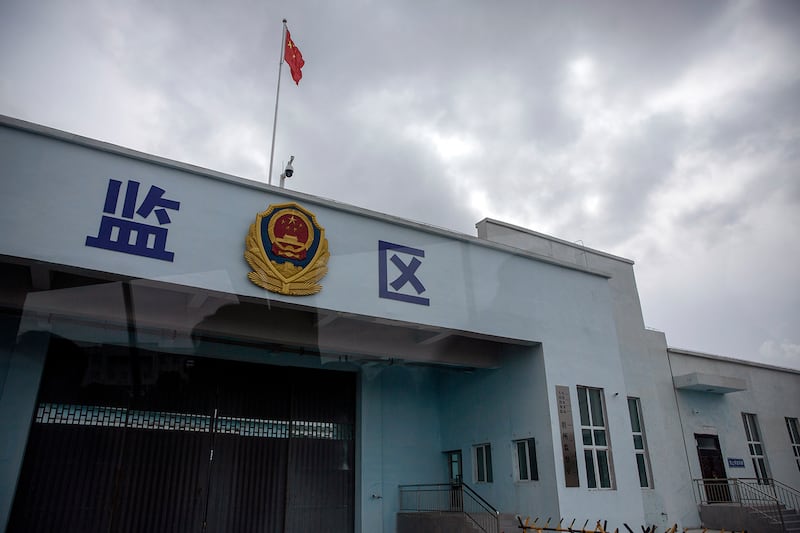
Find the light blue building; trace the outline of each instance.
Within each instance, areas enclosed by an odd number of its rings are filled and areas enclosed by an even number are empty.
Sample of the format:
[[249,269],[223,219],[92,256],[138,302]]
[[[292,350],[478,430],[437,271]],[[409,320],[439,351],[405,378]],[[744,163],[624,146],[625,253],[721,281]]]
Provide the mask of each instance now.
[[[0,291],[0,523],[10,531],[317,531],[375,533],[422,531],[436,520],[458,530],[515,531],[514,515],[565,517],[593,522],[695,526],[718,518],[706,508],[734,502],[744,485],[731,478],[776,479],[800,487],[800,372],[668,348],[664,334],[645,328],[631,261],[490,219],[478,222],[476,238],[167,160],[12,119],[0,119]],[[698,478],[725,480],[703,484]]]

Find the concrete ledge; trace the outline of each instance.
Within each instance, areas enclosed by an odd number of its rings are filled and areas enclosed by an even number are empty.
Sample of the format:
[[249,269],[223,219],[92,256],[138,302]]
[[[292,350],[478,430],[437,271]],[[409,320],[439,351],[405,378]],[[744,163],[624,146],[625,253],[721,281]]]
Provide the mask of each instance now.
[[397,515],[397,533],[466,533],[479,532],[479,530],[473,527],[462,513],[452,512],[399,512]]
[[747,390],[747,383],[744,379],[695,372],[693,373],[673,377],[673,381],[676,389],[722,394]]
[[701,521],[704,527],[709,528],[736,532],[747,531],[753,533],[781,533],[781,528],[779,524],[769,524],[764,520],[748,512],[747,509],[737,504],[714,504],[712,505],[700,505],[699,509]]

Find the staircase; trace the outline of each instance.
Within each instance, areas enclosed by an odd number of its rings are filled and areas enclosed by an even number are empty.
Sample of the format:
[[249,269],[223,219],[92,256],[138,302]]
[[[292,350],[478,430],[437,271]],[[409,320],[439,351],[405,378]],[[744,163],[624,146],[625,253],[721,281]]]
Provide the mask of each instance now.
[[695,479],[696,496],[699,506],[701,518],[706,527],[744,528],[762,533],[800,533],[800,491],[773,479],[733,478],[729,479]]
[[465,483],[403,485],[399,486],[400,494],[400,509],[398,515],[398,533],[408,532],[421,533],[458,533],[462,532],[477,533],[502,533],[500,529],[500,513]]
[[397,529],[398,533],[484,533],[481,529],[471,521],[464,515],[460,513],[427,511],[423,512],[401,512],[397,516]]
[[780,514],[774,509],[770,509],[762,511],[758,514],[762,516],[766,515],[773,524],[780,525],[783,521],[783,532],[788,533],[800,533],[800,512],[795,509],[788,509],[782,508]]

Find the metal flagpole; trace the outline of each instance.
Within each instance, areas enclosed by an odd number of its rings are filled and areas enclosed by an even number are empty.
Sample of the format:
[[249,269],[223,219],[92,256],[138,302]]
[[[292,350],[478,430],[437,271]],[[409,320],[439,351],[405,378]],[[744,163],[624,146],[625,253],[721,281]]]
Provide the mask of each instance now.
[[286,34],[287,26],[287,20],[283,19],[283,23],[281,43],[281,47],[278,78],[275,105],[271,147],[269,168],[268,173],[268,184],[272,184],[272,175],[274,154],[277,118],[280,87],[282,66],[284,62]]

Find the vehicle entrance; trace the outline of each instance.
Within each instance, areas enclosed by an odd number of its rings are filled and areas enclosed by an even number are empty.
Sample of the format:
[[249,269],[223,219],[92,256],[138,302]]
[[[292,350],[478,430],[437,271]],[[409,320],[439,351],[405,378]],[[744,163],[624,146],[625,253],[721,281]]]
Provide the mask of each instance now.
[[62,531],[66,532],[215,531],[304,532],[310,531],[353,532],[354,496],[355,373],[234,362],[108,346],[79,347],[68,340],[52,339],[8,528],[9,532]]

